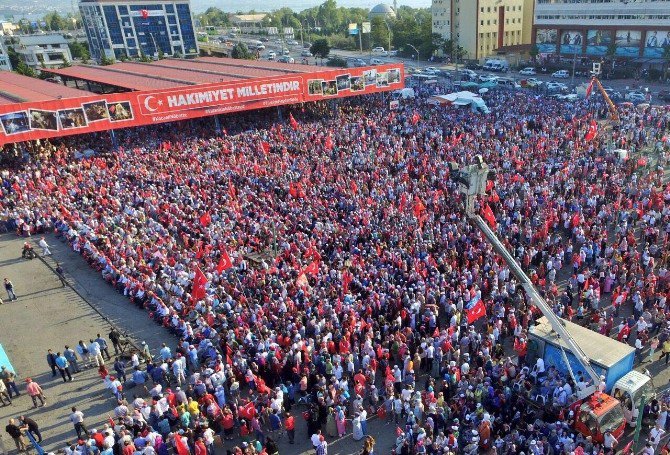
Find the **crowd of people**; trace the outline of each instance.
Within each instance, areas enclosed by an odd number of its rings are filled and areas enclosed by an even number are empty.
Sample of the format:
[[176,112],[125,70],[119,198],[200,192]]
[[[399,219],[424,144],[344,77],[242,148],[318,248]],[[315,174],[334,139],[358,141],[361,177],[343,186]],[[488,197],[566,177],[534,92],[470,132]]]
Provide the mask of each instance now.
[[[371,416],[389,421],[389,433],[397,436],[396,453],[612,454],[614,441],[594,441],[573,431],[568,414],[548,420],[537,410],[526,405],[522,386],[531,380],[525,362],[528,328],[539,315],[502,259],[463,214],[463,198],[450,175],[450,163],[471,164],[478,154],[497,174],[479,206],[490,206],[496,231],[558,315],[639,346],[655,362],[670,356],[668,324],[670,193],[663,171],[669,159],[670,111],[661,107],[621,110],[621,127],[589,137],[592,120],[608,118],[607,105],[595,99],[571,103],[515,92],[494,91],[484,95],[491,114],[428,105],[427,97],[444,86],[417,87],[417,96],[391,111],[384,96],[356,98],[334,104],[316,104],[293,110],[290,124],[254,115],[225,118],[221,132],[204,122],[119,132],[116,151],[99,150],[95,157],[74,160],[73,155],[88,139],[27,145],[31,159],[3,171],[2,211],[11,229],[24,236],[55,231],[116,289],[182,340],[153,355],[145,350],[110,375],[102,358],[101,374],[117,401],[113,421],[99,431],[87,432],[71,453],[137,454],[165,454],[171,447],[180,454],[212,455],[222,447],[233,454],[278,453],[278,439],[313,446],[317,454],[327,454],[328,442],[351,433],[369,455],[376,446],[366,424]],[[468,303],[482,300],[486,316],[469,322]],[[652,158],[625,158],[612,149],[641,150],[653,150]],[[655,418],[665,429],[667,408],[659,403]],[[570,378],[562,379],[561,390],[575,390]],[[67,378],[54,358],[53,372]]]

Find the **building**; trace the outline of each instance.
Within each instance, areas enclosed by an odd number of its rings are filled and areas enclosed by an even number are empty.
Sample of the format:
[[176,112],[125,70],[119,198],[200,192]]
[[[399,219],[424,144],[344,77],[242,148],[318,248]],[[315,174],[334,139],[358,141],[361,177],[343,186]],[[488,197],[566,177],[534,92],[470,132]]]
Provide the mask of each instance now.
[[658,58],[663,56],[664,48],[670,48],[670,0],[623,1],[619,0],[581,0],[578,4],[571,0],[537,0],[535,8],[533,41],[541,53],[556,53],[574,55],[604,56],[613,54],[622,57],[635,57]]
[[20,59],[28,66],[34,68],[53,68],[61,66],[73,60],[67,41],[62,34],[47,34],[41,35],[26,35],[16,36],[18,43],[13,46]]
[[103,57],[120,60],[126,57],[134,58],[145,56],[157,58],[161,55],[168,56],[197,56],[199,52],[192,19],[189,0],[80,0],[79,6],[92,57],[99,62]]
[[257,14],[245,14],[247,15],[240,14],[230,15],[229,18],[230,21],[233,26],[238,28],[242,33],[256,33],[263,30],[263,23],[267,17],[267,14],[263,13]]
[[0,70],[2,70],[11,71],[12,69],[10,61],[8,56],[7,49],[4,43],[4,40],[0,38]]
[[0,35],[12,35],[19,30],[19,26],[11,22],[7,21],[0,21]]
[[530,43],[532,38],[533,0],[432,0],[432,10],[433,32],[439,34],[446,39],[452,39],[466,51],[466,59],[480,59],[494,54],[499,50],[508,46],[516,46]]
[[394,8],[384,3],[380,3],[372,8],[369,13],[368,16],[370,20],[376,17],[380,17],[383,19],[396,19],[396,12]]

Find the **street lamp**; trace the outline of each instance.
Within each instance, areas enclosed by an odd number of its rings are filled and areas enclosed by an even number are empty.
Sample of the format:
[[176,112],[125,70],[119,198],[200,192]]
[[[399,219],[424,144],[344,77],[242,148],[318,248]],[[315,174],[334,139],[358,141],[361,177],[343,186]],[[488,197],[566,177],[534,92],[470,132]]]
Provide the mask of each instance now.
[[391,48],[391,29],[387,21],[384,18],[384,22],[388,30],[388,46],[387,50],[390,56]]
[[418,65],[420,60],[419,56],[419,52],[417,48],[410,44],[406,44],[407,46],[412,48],[416,53],[417,57],[417,63]]

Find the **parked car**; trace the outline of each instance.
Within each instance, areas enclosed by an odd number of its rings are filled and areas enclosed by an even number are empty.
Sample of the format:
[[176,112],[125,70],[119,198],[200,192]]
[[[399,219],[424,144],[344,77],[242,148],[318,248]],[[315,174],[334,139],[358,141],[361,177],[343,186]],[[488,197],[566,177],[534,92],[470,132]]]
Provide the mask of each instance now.
[[286,44],[293,46],[299,45],[299,42],[295,40],[290,40],[286,42],[288,43]]
[[548,82],[546,85],[546,89],[549,91],[561,91],[568,88],[565,85],[557,82]]
[[398,55],[398,51],[397,50],[393,50],[388,52],[388,55],[392,57],[396,57]]
[[430,66],[424,68],[424,73],[429,74],[434,74],[438,72],[439,70],[435,67]]
[[513,79],[509,78],[502,77],[497,79],[497,85],[503,87],[513,89],[517,89],[522,87]]
[[566,79],[570,77],[570,73],[566,70],[559,70],[553,73],[552,72],[552,77],[557,78],[562,78]]
[[303,48],[308,49],[310,49],[312,44],[308,42],[304,42],[303,44]]
[[480,82],[484,83],[494,81],[498,79],[498,77],[496,76],[484,74],[478,76],[479,82]]
[[260,50],[264,50],[266,48],[265,45],[261,44],[257,44],[256,47],[256,49],[260,51]]
[[635,103],[643,103],[647,101],[645,95],[639,92],[630,92],[626,94],[625,99],[628,101]]
[[269,60],[274,60],[276,57],[276,52],[272,51],[271,51],[266,54],[266,58]]
[[284,55],[286,56],[282,56],[276,60],[279,62],[286,63],[295,63],[295,62],[294,58]]
[[283,48],[282,51],[282,55],[289,55],[290,53],[289,49],[285,48]]
[[519,72],[519,74],[529,76],[535,75],[537,74],[534,68],[532,67],[526,67]]
[[529,87],[538,87],[542,85],[543,85],[543,81],[539,80],[535,78],[529,78],[525,79],[525,84]]
[[301,52],[301,57],[312,57],[312,56],[311,52],[307,49],[303,49]]
[[370,61],[370,64],[373,65],[381,65],[385,63],[385,62],[381,60],[376,58],[372,58]]
[[269,38],[265,37],[261,37],[259,40],[259,41],[264,42],[269,42]]
[[461,69],[459,71],[461,79],[474,80],[478,77],[478,76],[476,72],[470,69]]
[[372,49],[372,53],[376,55],[384,55],[386,51],[385,50],[383,47],[375,47]]

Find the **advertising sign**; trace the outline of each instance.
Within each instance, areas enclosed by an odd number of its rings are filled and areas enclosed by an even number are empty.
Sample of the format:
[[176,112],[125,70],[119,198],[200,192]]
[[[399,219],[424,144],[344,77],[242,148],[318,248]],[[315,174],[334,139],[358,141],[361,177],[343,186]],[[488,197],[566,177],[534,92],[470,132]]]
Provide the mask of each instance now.
[[634,30],[616,30],[615,43],[617,47],[616,56],[635,57],[639,56],[640,50],[639,48],[641,43],[641,32]]
[[321,100],[325,98],[338,98],[400,89],[404,87],[404,66],[400,64],[388,64],[374,67],[339,69],[310,73],[225,83],[218,83],[179,87],[161,90],[109,94],[38,102],[0,105],[0,144],[86,133],[190,119],[234,112]]
[[571,30],[567,30],[562,32],[561,37],[561,45],[560,50],[561,54],[581,54],[582,50],[582,46],[584,41],[583,33],[579,31]]
[[607,53],[607,48],[612,42],[612,33],[608,30],[587,30],[587,37],[586,54],[597,56],[605,56]]
[[662,31],[647,31],[646,33],[644,49],[644,57],[658,58],[662,58],[664,53],[664,48],[670,47],[670,31],[666,30]]
[[536,32],[536,44],[538,48],[540,53],[555,53],[557,48],[557,43],[558,29],[538,29]]

